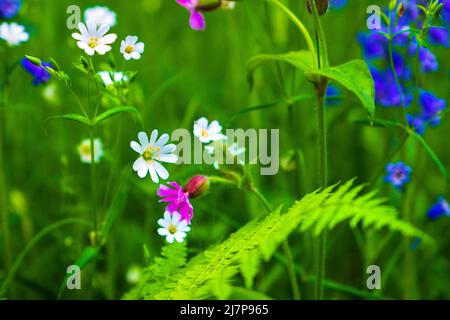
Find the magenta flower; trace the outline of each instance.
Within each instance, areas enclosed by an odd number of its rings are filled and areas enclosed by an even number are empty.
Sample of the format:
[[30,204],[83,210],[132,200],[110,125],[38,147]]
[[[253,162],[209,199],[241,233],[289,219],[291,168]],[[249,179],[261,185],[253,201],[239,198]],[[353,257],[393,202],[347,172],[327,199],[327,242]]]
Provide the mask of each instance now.
[[190,25],[193,30],[205,30],[206,26],[206,24],[204,16],[197,8],[199,3],[199,0],[177,0],[178,3],[190,11]]
[[193,216],[193,207],[189,200],[189,193],[184,191],[182,187],[178,183],[174,182],[169,182],[168,184],[173,188],[167,186],[161,185],[160,186],[157,192],[157,195],[162,198],[159,202],[163,202],[170,203],[166,206],[166,210],[171,213],[175,212],[179,212],[182,218],[182,220],[186,220],[189,225]]

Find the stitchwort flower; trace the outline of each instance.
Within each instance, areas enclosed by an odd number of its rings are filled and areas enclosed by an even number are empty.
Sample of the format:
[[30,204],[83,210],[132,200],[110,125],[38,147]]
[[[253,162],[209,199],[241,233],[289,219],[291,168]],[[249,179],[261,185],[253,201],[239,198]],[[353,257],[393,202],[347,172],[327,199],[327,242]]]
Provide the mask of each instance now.
[[103,55],[111,50],[110,44],[114,43],[117,38],[116,34],[107,34],[110,28],[109,25],[105,24],[101,26],[97,29],[96,23],[89,21],[86,25],[80,22],[78,25],[78,29],[81,33],[73,33],[72,36],[77,42],[78,47],[84,50],[86,54],[92,56],[97,52],[98,54]]
[[[21,62],[21,66],[32,75],[34,76],[33,83],[33,85],[37,85],[42,84],[48,82],[51,76],[49,72],[43,68],[39,66],[36,65],[26,58],[23,58]],[[51,63],[42,62],[42,65],[48,67],[52,67]]]
[[166,144],[169,140],[169,134],[163,134],[158,140],[158,130],[155,129],[151,134],[150,140],[145,132],[139,132],[138,137],[139,143],[131,140],[130,147],[140,155],[133,165],[133,170],[136,171],[140,178],[145,178],[148,172],[151,178],[154,183],[159,183],[159,178],[166,180],[169,176],[168,171],[159,162],[174,163],[178,161],[178,157],[173,153],[177,147],[173,144]]
[[84,13],[84,17],[86,22],[93,22],[99,27],[106,24],[107,25],[111,27],[113,27],[116,23],[116,13],[111,10],[107,7],[103,6],[94,6],[96,7],[87,8]]
[[404,184],[408,183],[410,180],[410,175],[412,171],[412,168],[404,164],[404,163],[400,161],[396,163],[389,163],[386,167],[387,174],[385,177],[385,182],[392,184],[395,188],[400,189],[402,188]]
[[435,220],[442,216],[450,216],[450,208],[449,204],[445,199],[445,198],[441,196],[435,204],[429,209],[428,213],[428,217],[433,220]]
[[25,31],[25,27],[16,23],[9,23],[3,22],[5,23],[0,24],[0,39],[1,39],[5,40],[8,44],[10,46],[17,46],[23,42],[25,42],[29,40],[29,34]]
[[124,57],[127,61],[131,59],[138,60],[140,59],[142,54],[144,51],[144,43],[142,42],[137,42],[139,37],[135,36],[127,36],[126,39],[121,42],[120,52],[122,53]]
[[162,227],[157,230],[159,235],[166,237],[166,241],[170,243],[174,243],[174,240],[180,243],[182,243],[191,229],[187,224],[187,221],[183,219],[181,215],[177,212],[170,213],[167,210],[164,214],[164,218],[158,220],[158,224]]
[[[91,148],[90,139],[83,139],[77,148],[80,158],[81,162],[86,163],[91,163]],[[94,163],[98,163],[104,155],[103,146],[101,139],[97,138],[96,138],[93,143],[94,147]]]
[[120,84],[123,80],[124,82],[128,81],[128,77],[122,72],[111,71],[101,71],[97,73],[99,74],[103,81],[106,87],[107,87],[115,83]]
[[14,18],[18,13],[22,5],[22,1],[20,0],[0,0],[0,18],[9,19]]
[[209,124],[208,120],[204,117],[203,117],[194,122],[193,132],[195,136],[199,138],[202,143],[208,143],[214,141],[220,140],[224,138],[224,135],[221,133],[222,127],[217,120],[213,121]]

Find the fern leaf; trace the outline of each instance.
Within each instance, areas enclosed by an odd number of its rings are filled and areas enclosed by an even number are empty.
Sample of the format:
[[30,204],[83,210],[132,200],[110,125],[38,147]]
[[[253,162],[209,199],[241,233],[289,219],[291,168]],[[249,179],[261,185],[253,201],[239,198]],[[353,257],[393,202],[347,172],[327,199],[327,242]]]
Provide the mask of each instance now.
[[[262,258],[269,260],[279,245],[292,233],[297,230],[304,231],[313,230],[316,235],[327,229],[331,229],[340,223],[346,222],[353,228],[360,224],[367,229],[377,230],[383,228],[393,232],[398,232],[407,237],[419,237],[425,242],[433,242],[430,237],[410,224],[400,219],[395,209],[386,205],[384,200],[376,198],[376,192],[370,192],[364,195],[359,195],[364,186],[353,187],[354,179],[340,185],[336,185],[308,194],[284,214],[280,214],[281,208],[279,208],[262,220],[253,220],[244,226],[222,243],[196,256],[169,278],[168,282],[155,284],[154,279],[150,278],[147,284],[143,285],[142,296],[147,299],[200,299],[215,296],[223,297],[229,295],[230,291],[229,279],[240,269],[248,286],[252,282],[257,270],[257,263]],[[158,294],[154,295],[155,289],[161,289]]]

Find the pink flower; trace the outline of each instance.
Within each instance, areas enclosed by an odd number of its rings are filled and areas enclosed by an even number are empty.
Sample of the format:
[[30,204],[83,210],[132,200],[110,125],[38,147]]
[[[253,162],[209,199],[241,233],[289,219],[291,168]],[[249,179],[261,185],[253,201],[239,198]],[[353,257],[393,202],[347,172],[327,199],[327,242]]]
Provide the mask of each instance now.
[[206,24],[204,16],[197,8],[198,4],[199,4],[199,0],[177,0],[178,3],[182,6],[189,10],[191,15],[190,18],[190,25],[193,30],[205,30],[206,26]]
[[173,188],[167,186],[161,185],[160,186],[157,192],[157,195],[162,198],[159,202],[163,202],[170,203],[166,206],[166,210],[171,213],[178,212],[182,216],[181,220],[186,220],[189,225],[193,216],[193,208],[189,200],[189,193],[184,191],[182,187],[178,183],[174,182],[169,182],[168,184]]

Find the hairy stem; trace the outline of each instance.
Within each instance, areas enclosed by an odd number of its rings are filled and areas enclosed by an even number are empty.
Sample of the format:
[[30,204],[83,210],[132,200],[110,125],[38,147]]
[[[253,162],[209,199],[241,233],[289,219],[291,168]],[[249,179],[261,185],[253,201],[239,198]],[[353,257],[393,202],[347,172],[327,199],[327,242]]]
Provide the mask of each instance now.
[[92,210],[93,222],[94,233],[95,245],[97,242],[97,207],[96,202],[97,198],[96,193],[96,187],[95,160],[94,137],[94,127],[90,125],[90,145],[91,161],[90,165],[91,171],[90,173],[91,177],[91,206]]

